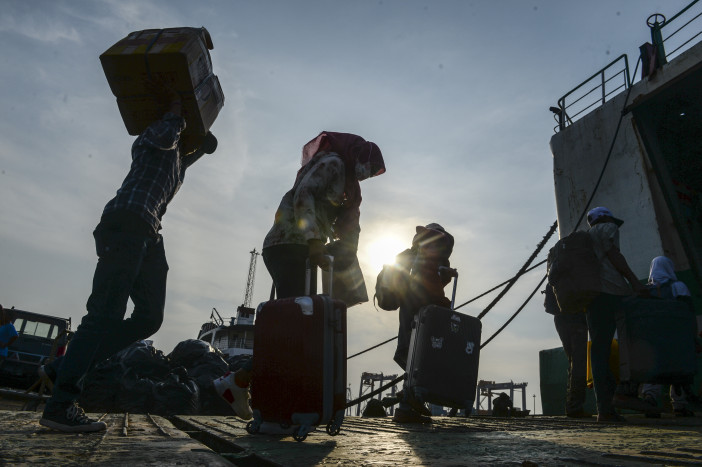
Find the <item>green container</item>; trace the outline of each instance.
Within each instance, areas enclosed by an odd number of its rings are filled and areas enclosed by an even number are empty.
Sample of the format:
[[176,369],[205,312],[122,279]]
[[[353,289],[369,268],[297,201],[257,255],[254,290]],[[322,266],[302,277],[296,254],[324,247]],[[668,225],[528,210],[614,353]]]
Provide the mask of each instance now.
[[[543,350],[539,351],[540,388],[542,411],[543,415],[565,415],[566,398],[568,374],[568,360],[562,347]],[[593,414],[597,414],[595,399],[593,390],[588,388],[586,392],[586,398],[584,406],[585,411]]]

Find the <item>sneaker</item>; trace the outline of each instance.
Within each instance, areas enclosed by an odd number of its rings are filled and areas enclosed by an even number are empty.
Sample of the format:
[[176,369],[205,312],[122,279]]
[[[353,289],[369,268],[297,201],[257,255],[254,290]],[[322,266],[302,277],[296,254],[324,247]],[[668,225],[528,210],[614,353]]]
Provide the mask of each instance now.
[[417,412],[411,409],[396,408],[394,414],[392,421],[396,423],[416,423],[427,424],[432,423],[432,419]]
[[407,402],[410,406],[412,410],[423,416],[429,417],[432,415],[430,410],[428,408],[424,403],[419,401],[410,391],[408,399],[407,397]]
[[661,409],[656,406],[653,406],[644,400],[634,396],[629,396],[621,394],[615,394],[613,401],[614,408],[632,410],[647,413],[661,413]]
[[622,423],[626,422],[625,418],[621,416],[615,412],[610,413],[598,414],[597,418],[597,422],[614,423]]
[[237,415],[244,420],[252,419],[253,414],[249,402],[251,398],[250,392],[248,386],[242,387],[236,384],[235,379],[235,373],[229,372],[223,376],[214,380],[214,388],[217,394],[229,404]]
[[88,417],[80,406],[75,401],[67,405],[61,404],[47,404],[39,423],[44,426],[60,431],[67,432],[91,432],[104,431],[107,425],[103,422],[94,420]]

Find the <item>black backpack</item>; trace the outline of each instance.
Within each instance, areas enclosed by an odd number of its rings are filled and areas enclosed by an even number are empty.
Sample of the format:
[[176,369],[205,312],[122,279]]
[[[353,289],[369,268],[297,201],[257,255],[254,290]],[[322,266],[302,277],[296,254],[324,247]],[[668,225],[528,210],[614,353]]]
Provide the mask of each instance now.
[[401,302],[408,290],[410,280],[409,275],[410,265],[416,253],[409,249],[399,253],[397,263],[390,265],[385,264],[377,277],[374,298],[380,308],[387,311],[391,311],[400,307]]
[[592,238],[587,231],[576,231],[558,241],[549,252],[547,260],[548,282],[552,288],[561,311],[569,313],[583,312],[593,299],[599,295],[601,289],[600,270],[600,263],[594,250]]

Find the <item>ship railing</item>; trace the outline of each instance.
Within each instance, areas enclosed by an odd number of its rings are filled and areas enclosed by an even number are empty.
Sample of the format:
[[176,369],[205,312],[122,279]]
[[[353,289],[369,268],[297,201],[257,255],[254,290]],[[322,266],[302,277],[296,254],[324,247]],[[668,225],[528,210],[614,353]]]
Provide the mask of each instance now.
[[[595,73],[570,91],[558,100],[558,107],[550,107],[557,124],[553,132],[557,132],[572,124],[578,117],[602,105],[614,95],[634,84],[630,74],[627,54],[623,54]],[[653,14],[647,19],[647,23],[651,30],[651,41],[656,53],[657,66],[662,66],[671,58],[683,52],[696,39],[702,35],[702,4],[698,0],[694,0],[671,18],[666,20],[662,14]]]
[[562,130],[580,116],[598,106],[603,104],[614,95],[619,93],[623,89],[627,89],[630,83],[628,58],[626,54],[622,54],[614,60],[578,85],[558,100],[558,107],[550,107],[558,124],[554,131]]
[[[689,45],[702,34],[702,4],[699,4],[699,0],[694,0],[674,16],[666,20],[664,16],[659,14],[655,14],[650,16],[647,22],[651,30],[651,37],[653,46],[657,49],[658,57],[661,65],[665,63],[675,56],[682,52],[685,47]],[[675,29],[670,25],[675,25]]]

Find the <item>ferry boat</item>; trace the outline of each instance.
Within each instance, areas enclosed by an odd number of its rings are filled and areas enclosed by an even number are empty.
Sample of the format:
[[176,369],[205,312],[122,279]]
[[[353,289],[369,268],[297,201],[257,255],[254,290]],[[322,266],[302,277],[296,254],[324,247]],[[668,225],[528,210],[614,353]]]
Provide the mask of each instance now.
[[210,316],[210,320],[202,325],[197,338],[207,342],[215,348],[219,350],[227,356],[232,357],[240,355],[251,355],[253,351],[254,327],[255,309],[241,305],[237,309],[236,316],[230,318],[228,322],[225,322],[217,310],[213,308]]
[[[651,31],[651,42],[640,46],[640,55],[633,63],[624,53],[559,99],[557,106],[551,108],[557,123],[550,144],[553,157],[554,186],[558,224],[561,237],[577,229],[588,230],[584,212],[596,206],[605,206],[625,222],[620,238],[621,251],[637,277],[647,280],[651,259],[661,255],[669,256],[676,265],[676,274],[691,290],[696,309],[702,310],[702,154],[700,147],[702,121],[702,42],[695,42],[701,31],[702,3],[696,0],[667,20],[662,14],[652,14],[647,21]],[[562,414],[564,401],[552,402],[565,397],[565,357],[560,348],[540,351],[542,405],[546,414]],[[702,358],[698,358],[698,372],[694,388],[701,388]],[[640,80],[634,84],[637,71],[642,74]],[[698,313],[698,328],[702,329],[702,322]],[[549,413],[551,406],[559,413]],[[629,76],[634,63],[634,76]]]

